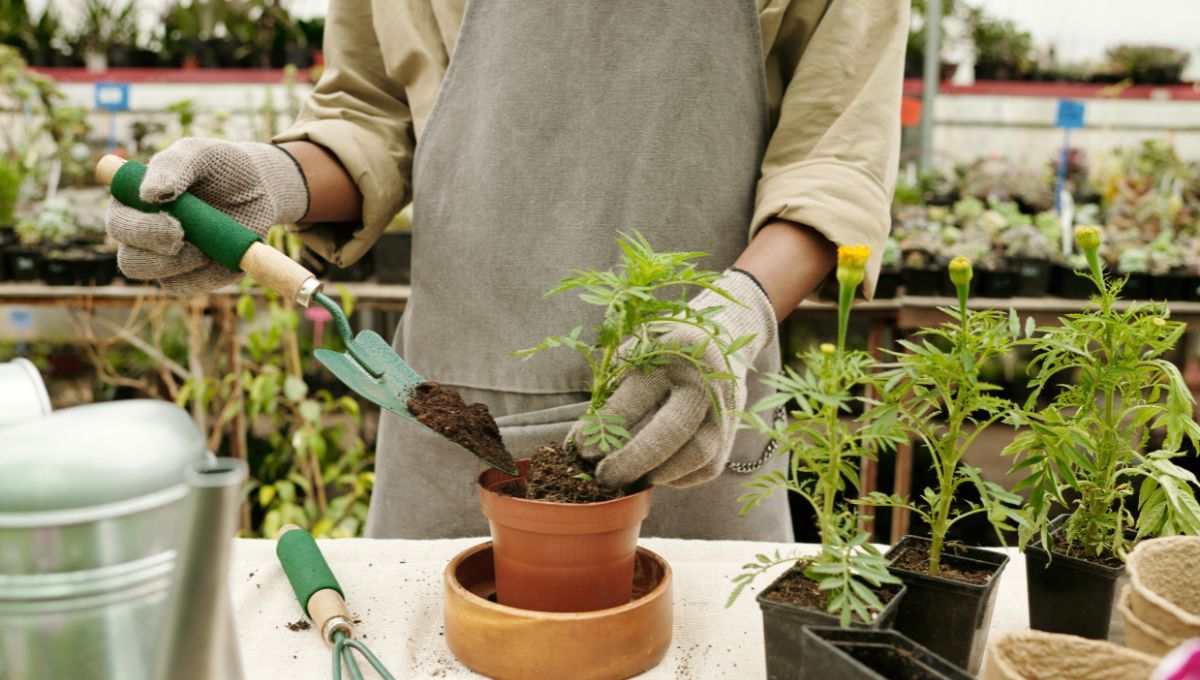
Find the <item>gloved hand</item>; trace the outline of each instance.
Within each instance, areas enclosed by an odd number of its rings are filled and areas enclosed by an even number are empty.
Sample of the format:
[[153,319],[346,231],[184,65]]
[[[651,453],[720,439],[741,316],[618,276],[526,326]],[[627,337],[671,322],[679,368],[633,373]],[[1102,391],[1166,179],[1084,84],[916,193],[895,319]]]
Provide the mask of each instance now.
[[[308,211],[308,193],[304,177],[298,165],[286,151],[272,145],[259,143],[232,143],[211,139],[183,138],[151,159],[140,189],[140,199],[153,203],[170,202],[186,190],[264,237],[274,224],[296,222]],[[119,243],[118,264],[122,272],[133,279],[158,280],[164,290],[177,295],[202,294],[236,281],[242,276],[209,258],[193,245],[184,241],[184,233],[178,221],[167,213],[145,213],[112,200],[109,205],[105,230]]]
[[[622,488],[643,477],[650,483],[683,488],[711,480],[721,473],[731,453],[737,422],[736,411],[745,408],[747,366],[733,360],[728,371],[719,350],[710,343],[703,359],[718,371],[735,374],[737,380],[718,380],[711,383],[723,408],[718,415],[696,367],[681,360],[644,372],[632,371],[625,376],[603,410],[623,417],[623,426],[635,434],[622,448],[605,454],[596,446],[585,446],[582,434],[583,420],[575,424],[568,435],[586,460],[602,459],[596,470],[597,481],[611,488]],[[707,289],[688,303],[694,309],[724,306],[715,318],[727,331],[731,340],[753,333],[755,338],[739,351],[749,364],[775,337],[777,324],[771,302],[756,282],[744,272],[730,269],[716,284],[742,305],[736,305]],[[675,323],[662,339],[678,341],[683,347],[707,340],[705,333],[691,326]]]

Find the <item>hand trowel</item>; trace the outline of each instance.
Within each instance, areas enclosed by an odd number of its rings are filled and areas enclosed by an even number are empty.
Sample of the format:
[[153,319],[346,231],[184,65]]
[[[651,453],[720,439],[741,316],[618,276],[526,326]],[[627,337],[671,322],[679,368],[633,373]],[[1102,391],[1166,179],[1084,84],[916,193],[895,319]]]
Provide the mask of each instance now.
[[[256,233],[189,193],[184,193],[170,203],[152,204],[139,199],[139,189],[146,170],[146,165],[109,155],[102,158],[95,169],[100,182],[108,186],[113,197],[125,205],[146,212],[167,212],[180,222],[187,240],[207,255],[231,270],[245,272],[262,285],[306,307],[314,301],[329,311],[347,350],[343,353],[322,349],[314,350],[315,357],[347,387],[374,403],[440,435],[420,422],[408,409],[407,402],[414,387],[424,382],[423,378],[398,356],[383,338],[371,330],[363,330],[355,336],[344,313],[337,303],[320,291],[321,284],[315,275],[283,253],[267,245]],[[518,475],[514,464],[511,470],[472,451],[470,452],[505,474]]]

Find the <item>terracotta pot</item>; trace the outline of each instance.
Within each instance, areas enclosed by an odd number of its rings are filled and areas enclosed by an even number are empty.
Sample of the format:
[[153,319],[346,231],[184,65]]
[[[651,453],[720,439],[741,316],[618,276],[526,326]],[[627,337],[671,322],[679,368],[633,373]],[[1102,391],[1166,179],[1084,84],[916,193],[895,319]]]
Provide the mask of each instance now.
[[444,573],[445,604],[444,608],[445,638],[450,651],[464,664],[478,673],[494,678],[532,680],[537,679],[610,680],[631,677],[651,669],[660,662],[670,648],[673,621],[672,600],[672,572],[665,559],[643,548],[636,552],[632,600],[618,607],[583,613],[533,612],[497,604],[488,599],[495,594],[494,554],[491,542],[468,549],[453,559]]
[[1154,657],[1107,642],[1090,640],[1069,635],[1030,631],[1001,635],[989,645],[983,680],[1031,680],[1039,678],[1054,678],[1062,680],[1148,680],[1159,660]]
[[1183,639],[1200,636],[1200,586],[1194,577],[1196,565],[1200,560],[1200,537],[1178,536],[1141,541],[1129,557],[1127,565],[1130,577],[1130,609],[1137,618],[1169,637]]
[[1125,632],[1126,646],[1132,649],[1156,656],[1162,656],[1182,643],[1183,639],[1170,636],[1137,617],[1130,607],[1131,594],[1132,590],[1131,586],[1126,586],[1121,592],[1118,602],[1118,609],[1125,623]]
[[[500,488],[518,479],[489,468],[479,478],[482,511],[488,519],[494,544],[498,602],[523,609],[557,612],[583,612],[609,608],[628,603],[631,597],[635,556],[641,523],[649,513],[652,488],[610,501],[581,504],[551,503],[507,496],[499,492]],[[527,474],[529,460],[518,461],[520,475]]]

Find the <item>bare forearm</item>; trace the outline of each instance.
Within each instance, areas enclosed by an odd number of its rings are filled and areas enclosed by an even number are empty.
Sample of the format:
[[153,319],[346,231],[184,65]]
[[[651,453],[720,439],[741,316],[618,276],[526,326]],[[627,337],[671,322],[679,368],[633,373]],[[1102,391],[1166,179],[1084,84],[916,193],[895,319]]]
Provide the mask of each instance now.
[[305,141],[299,141],[280,144],[299,164],[305,176],[310,198],[308,213],[302,218],[302,222],[347,222],[357,220],[361,217],[363,199],[355,183],[335,156],[319,145]]
[[754,275],[762,285],[771,301],[777,318],[782,320],[821,284],[832,270],[836,262],[836,246],[813,228],[783,220],[775,220],[762,227],[753,240],[736,261],[735,266]]

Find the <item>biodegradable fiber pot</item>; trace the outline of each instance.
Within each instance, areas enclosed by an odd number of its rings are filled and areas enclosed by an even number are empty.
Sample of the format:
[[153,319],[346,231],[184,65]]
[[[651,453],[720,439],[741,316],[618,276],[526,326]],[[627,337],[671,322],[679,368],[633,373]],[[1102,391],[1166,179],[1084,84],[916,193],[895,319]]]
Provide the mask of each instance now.
[[[502,493],[501,488],[519,479],[489,468],[479,478],[482,511],[488,519],[494,544],[497,597],[499,603],[523,609],[559,612],[584,612],[608,608],[628,603],[632,592],[634,561],[641,524],[649,512],[652,488],[609,501],[579,504],[554,503],[514,497]],[[518,461],[520,475],[527,474],[529,460]]]
[[[763,617],[765,654],[768,679],[773,680],[790,680],[804,676],[807,661],[804,631],[808,626],[821,626],[830,627],[839,625],[838,617],[824,611],[819,611],[769,599],[765,596],[777,582],[789,575],[786,571],[756,597]],[[905,593],[904,586],[896,587],[892,598],[870,624],[852,619],[851,626],[858,629],[887,629],[893,625]]]
[[1186,639],[1200,636],[1200,584],[1196,581],[1197,569],[1200,564],[1200,537],[1178,536],[1146,540],[1140,543],[1129,556],[1128,566],[1131,590],[1129,604],[1136,618],[1170,638]]
[[445,641],[451,652],[470,669],[493,678],[530,680],[570,678],[577,680],[612,680],[639,675],[658,664],[670,648],[673,624],[672,573],[666,560],[651,551],[638,548],[631,602],[613,608],[583,613],[538,612],[519,609],[498,604],[489,599],[496,592],[492,543],[485,543],[468,549],[451,560],[444,574],[444,603]]
[[1117,607],[1124,622],[1125,643],[1129,648],[1157,656],[1162,656],[1184,642],[1184,638],[1174,637],[1156,628],[1138,617],[1133,611],[1131,606],[1132,594],[1132,587],[1128,585],[1120,592]]
[[[992,575],[985,584],[973,584],[894,567],[889,570],[904,582],[908,592],[901,602],[895,625],[897,630],[949,661],[973,673],[979,668],[995,603],[999,578],[1009,559],[1006,555],[993,551],[968,547],[955,550],[947,546],[943,551],[942,564],[946,566],[992,570]],[[889,550],[886,556],[893,562],[907,549],[929,546],[930,539],[907,535]]]
[[1003,634],[989,645],[987,666],[983,675],[983,680],[1039,680],[1043,678],[1054,678],[1058,680],[1148,680],[1159,661],[1154,657],[1107,642],[1090,640],[1068,635],[1031,631]]
[[843,629],[834,627],[807,627],[803,632],[806,661],[804,669],[795,677],[799,680],[887,680],[895,678],[910,680],[970,680],[970,675],[894,630]]
[[[1069,634],[1092,639],[1106,639],[1109,634],[1116,584],[1125,567],[1113,567],[1057,553],[1050,555],[1039,545],[1031,544],[1025,549],[1028,608],[1031,628],[1040,631]],[[1060,529],[1068,516],[1062,515],[1049,524],[1052,535]]]

